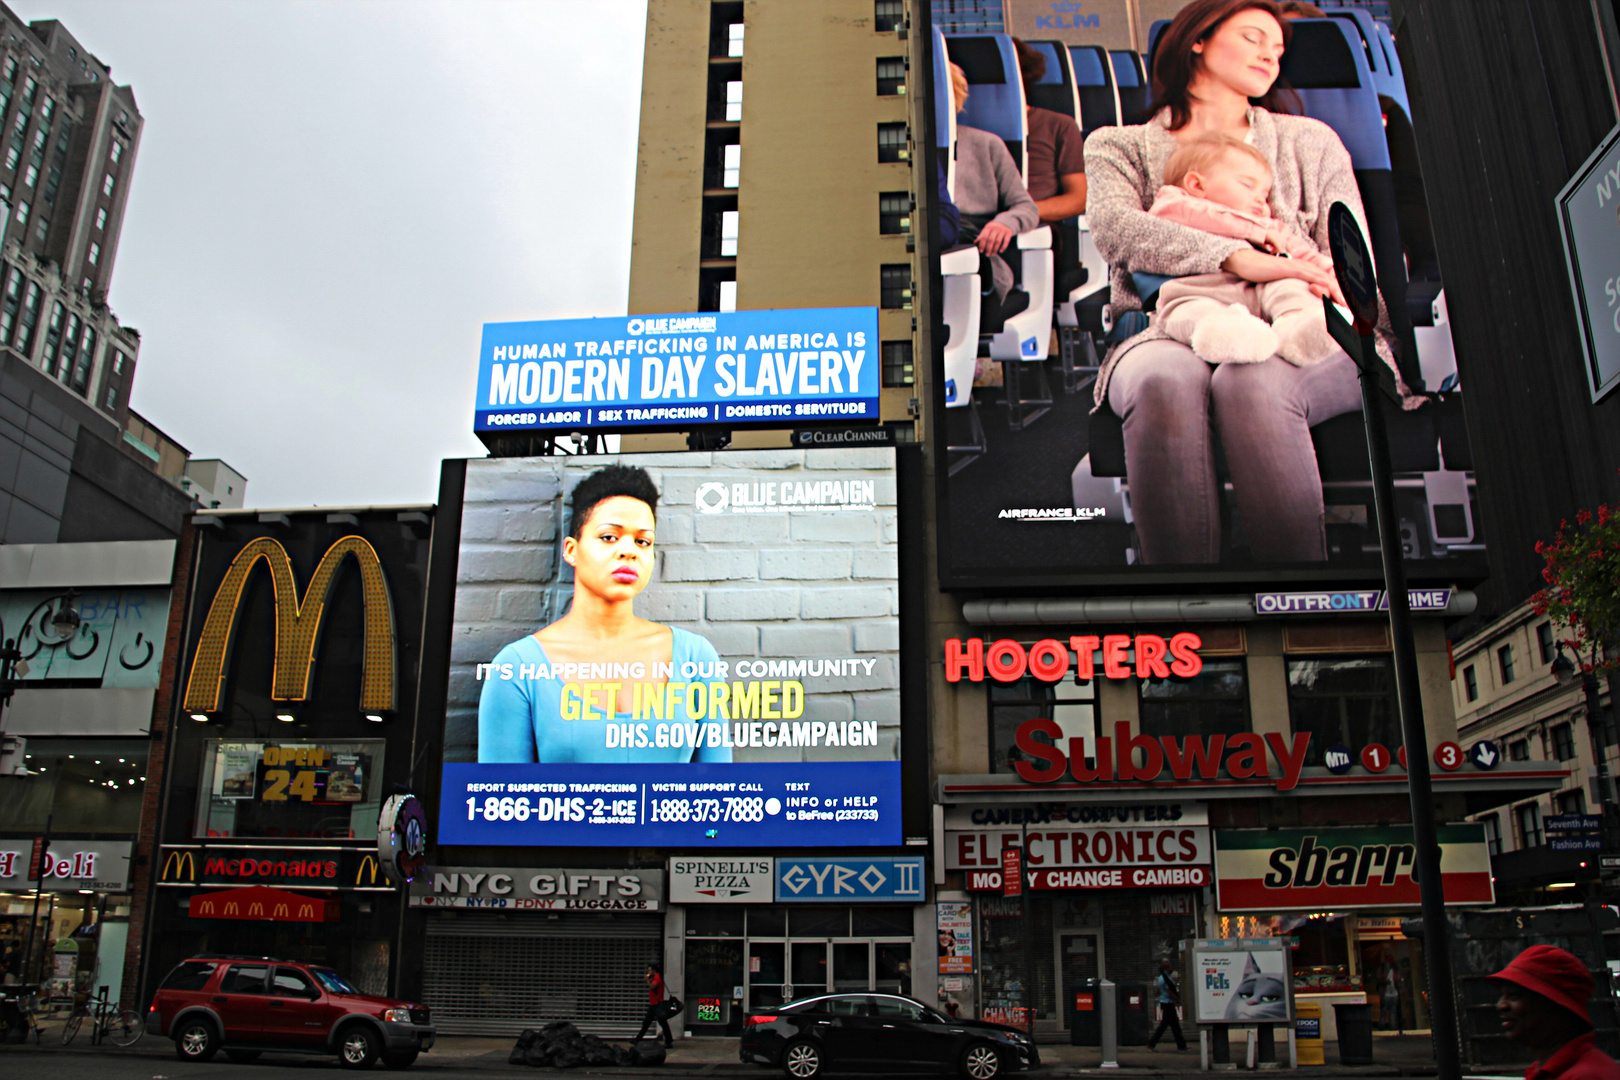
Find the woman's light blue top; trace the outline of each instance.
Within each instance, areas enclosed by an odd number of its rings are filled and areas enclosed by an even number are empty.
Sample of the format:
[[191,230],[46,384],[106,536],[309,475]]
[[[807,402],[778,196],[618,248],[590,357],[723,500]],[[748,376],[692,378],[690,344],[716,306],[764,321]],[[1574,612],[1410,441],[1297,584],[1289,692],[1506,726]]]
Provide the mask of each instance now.
[[[607,746],[609,726],[647,723],[647,740],[650,745],[659,720],[637,721],[627,709],[610,719],[597,710],[595,720],[564,720],[561,715],[562,678],[503,679],[495,674],[485,677],[479,705],[478,761],[482,763],[638,763],[731,762],[731,747],[702,745],[695,751],[686,738],[681,746]],[[681,681],[682,664],[696,662],[711,671],[720,658],[711,643],[701,636],[673,627],[674,681]],[[514,671],[551,664],[539,640],[532,633],[504,647],[494,659],[494,665],[510,665]],[[676,726],[686,719],[684,708],[677,708],[668,724]]]

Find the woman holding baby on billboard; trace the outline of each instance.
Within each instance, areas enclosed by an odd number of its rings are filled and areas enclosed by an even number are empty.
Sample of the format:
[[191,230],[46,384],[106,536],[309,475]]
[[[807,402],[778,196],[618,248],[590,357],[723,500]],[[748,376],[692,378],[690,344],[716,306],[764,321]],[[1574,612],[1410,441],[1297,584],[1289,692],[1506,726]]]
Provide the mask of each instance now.
[[[570,531],[563,544],[563,558],[574,570],[573,600],[565,616],[503,648],[489,667],[498,673],[515,672],[519,677],[490,676],[484,680],[478,711],[478,761],[488,763],[639,762],[726,762],[733,759],[730,745],[701,745],[611,745],[609,728],[631,723],[637,712],[632,703],[654,690],[664,708],[663,690],[680,685],[654,677],[659,670],[716,672],[720,656],[703,636],[638,617],[632,606],[654,574],[655,516],[659,493],[645,469],[613,464],[581,480],[572,493]],[[624,665],[619,670],[644,673],[642,677],[580,684],[552,674],[555,669],[572,670],[568,665]],[[671,693],[668,708],[682,699]]]
[[[1331,127],[1296,114],[1296,96],[1278,77],[1291,26],[1275,0],[1192,0],[1160,36],[1154,64],[1155,117],[1145,125],[1099,129],[1087,140],[1088,218],[1097,247],[1113,268],[1112,301],[1116,312],[1141,308],[1132,273],[1167,275],[1151,327],[1113,349],[1096,383],[1096,401],[1121,417],[1135,523],[1144,563],[1215,563],[1221,558],[1221,522],[1215,448],[1218,436],[1253,556],[1260,563],[1319,562],[1327,558],[1321,481],[1310,428],[1333,416],[1359,410],[1361,399],[1356,366],[1327,334],[1320,297],[1341,301],[1328,253],[1328,209],[1340,200],[1365,222],[1349,154]],[[1379,354],[1394,367],[1388,318],[1380,300]]]

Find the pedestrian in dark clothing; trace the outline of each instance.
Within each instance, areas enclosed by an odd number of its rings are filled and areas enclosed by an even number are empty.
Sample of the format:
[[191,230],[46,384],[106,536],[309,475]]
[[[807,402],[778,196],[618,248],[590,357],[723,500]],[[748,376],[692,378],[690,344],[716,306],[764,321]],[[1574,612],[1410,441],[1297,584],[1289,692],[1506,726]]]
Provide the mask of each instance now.
[[673,1048],[673,1039],[663,1005],[667,997],[667,993],[660,966],[656,964],[648,964],[645,979],[649,989],[649,1006],[636,1039],[640,1040],[655,1022],[662,1030],[666,1048]]
[[1151,1052],[1168,1027],[1176,1042],[1178,1050],[1186,1051],[1187,1044],[1179,1023],[1177,1008],[1181,1000],[1178,988],[1173,979],[1174,967],[1168,958],[1163,960],[1155,982],[1161,1020],[1147,1044]]
[[1526,1080],[1620,1080],[1620,1066],[1596,1046],[1588,1009],[1594,988],[1594,979],[1583,963],[1569,952],[1549,945],[1533,945],[1519,954],[1507,967],[1489,978],[1500,984],[1501,995],[1496,1006],[1504,1034],[1529,1049],[1538,1058],[1526,1071]]

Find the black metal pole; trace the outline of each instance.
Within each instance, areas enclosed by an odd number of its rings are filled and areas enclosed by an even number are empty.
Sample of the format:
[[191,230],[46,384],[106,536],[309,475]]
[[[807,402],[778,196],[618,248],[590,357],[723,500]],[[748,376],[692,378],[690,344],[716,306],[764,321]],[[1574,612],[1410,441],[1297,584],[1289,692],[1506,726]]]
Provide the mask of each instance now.
[[1028,864],[1027,822],[1021,822],[1019,869],[1020,878],[1019,889],[1024,942],[1024,969],[1026,1014],[1028,1033],[1032,1041],[1035,1037],[1036,987],[1034,975],[1035,965],[1033,950],[1032,913],[1032,898],[1030,894],[1028,875],[1025,870]]
[[34,962],[32,950],[38,919],[38,911],[42,897],[45,872],[44,864],[48,851],[53,814],[48,814],[44,838],[44,850],[38,867],[33,909],[24,953],[25,961],[25,975],[30,971],[37,973],[39,968]]
[[[1600,833],[1603,843],[1603,854],[1620,853],[1620,811],[1615,804],[1615,796],[1604,737],[1607,731],[1607,722],[1601,707],[1600,685],[1594,672],[1580,671],[1584,694],[1588,732],[1596,762],[1599,783]],[[1594,642],[1593,649],[1594,666],[1600,656],[1598,646]]]
[[1379,531],[1401,723],[1406,752],[1410,804],[1416,851],[1414,869],[1419,880],[1433,1047],[1440,1080],[1461,1080],[1461,1061],[1450,957],[1450,928],[1446,917],[1440,853],[1431,788],[1431,776],[1402,548],[1399,535],[1386,430],[1375,372],[1381,363],[1371,332],[1360,334],[1360,382],[1371,475]]

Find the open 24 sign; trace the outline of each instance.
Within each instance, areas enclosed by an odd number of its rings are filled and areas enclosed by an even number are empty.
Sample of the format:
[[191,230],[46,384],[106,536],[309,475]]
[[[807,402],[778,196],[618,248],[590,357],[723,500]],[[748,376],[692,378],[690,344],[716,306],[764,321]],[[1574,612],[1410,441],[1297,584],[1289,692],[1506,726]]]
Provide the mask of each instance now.
[[363,801],[366,777],[369,770],[369,755],[352,753],[335,753],[323,747],[285,747],[271,746],[265,748],[257,770],[256,797],[263,802],[350,803]]

